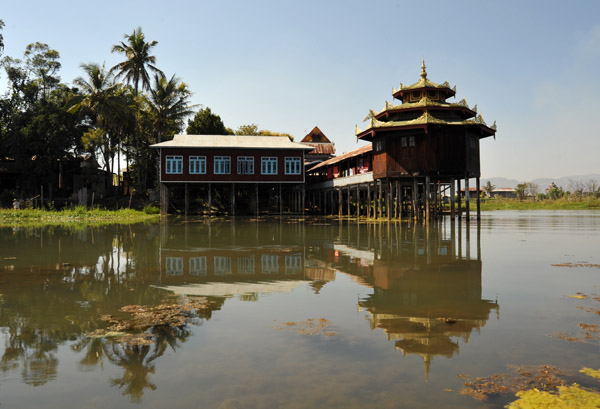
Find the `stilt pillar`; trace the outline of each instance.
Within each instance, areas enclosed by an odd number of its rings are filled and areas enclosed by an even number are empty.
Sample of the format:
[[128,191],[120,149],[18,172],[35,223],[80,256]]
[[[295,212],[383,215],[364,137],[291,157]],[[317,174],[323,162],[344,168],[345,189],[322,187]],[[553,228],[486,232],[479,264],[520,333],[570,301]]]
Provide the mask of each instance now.
[[466,175],[465,180],[465,197],[466,217],[468,223],[470,216],[470,196],[469,179],[468,175]]
[[256,183],[255,186],[255,200],[256,214],[257,219],[259,215],[259,194],[258,183]]
[[231,216],[235,217],[236,197],[236,192],[235,183],[232,183],[231,188]]
[[168,213],[169,197],[168,199],[169,191],[168,187],[165,183],[161,183],[160,186],[160,212],[161,216],[166,216]]
[[209,219],[212,215],[212,185],[210,182],[208,185],[208,207]]
[[412,215],[415,220],[419,218],[418,197],[418,185],[417,178],[413,176],[412,200],[412,209],[413,213]]
[[342,217],[342,205],[343,207],[342,198],[343,200],[342,193],[342,188],[338,189],[338,216],[341,217]]
[[456,183],[457,195],[458,215],[459,219],[462,218],[462,207],[461,188],[461,180],[457,178]]
[[281,182],[278,186],[279,190],[278,199],[279,197],[279,215],[282,216],[283,210],[283,206],[282,189],[282,185]]
[[184,185],[184,215],[186,216],[188,215],[189,207],[189,185],[190,184],[186,183]]
[[430,188],[430,177],[426,175],[425,180],[425,216],[426,220],[430,220],[430,197],[431,193]]
[[367,199],[366,204],[367,204],[366,208],[366,212],[367,218],[370,218],[371,216],[371,184],[369,183],[367,183]]
[[481,195],[480,188],[480,176],[476,177],[476,192],[477,196],[476,200],[477,208],[477,216],[476,214],[477,220],[479,220],[481,219],[481,206],[480,199]]
[[451,218],[454,219],[455,215],[455,184],[454,179],[450,179],[450,202]]

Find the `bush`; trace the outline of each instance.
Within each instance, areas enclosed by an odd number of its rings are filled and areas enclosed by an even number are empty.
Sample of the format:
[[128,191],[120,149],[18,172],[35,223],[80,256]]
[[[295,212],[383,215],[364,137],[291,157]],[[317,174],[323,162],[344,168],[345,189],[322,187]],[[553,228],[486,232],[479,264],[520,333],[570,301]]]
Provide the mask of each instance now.
[[146,214],[159,214],[160,210],[158,207],[149,204],[144,206],[143,211]]

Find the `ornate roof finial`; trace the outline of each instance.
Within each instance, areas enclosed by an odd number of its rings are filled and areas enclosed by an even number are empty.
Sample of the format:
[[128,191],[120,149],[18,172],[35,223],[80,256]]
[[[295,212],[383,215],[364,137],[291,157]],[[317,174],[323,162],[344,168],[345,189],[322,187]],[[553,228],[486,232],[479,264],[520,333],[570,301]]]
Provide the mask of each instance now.
[[420,75],[422,79],[426,79],[427,75],[425,63],[423,57],[422,62],[421,71]]

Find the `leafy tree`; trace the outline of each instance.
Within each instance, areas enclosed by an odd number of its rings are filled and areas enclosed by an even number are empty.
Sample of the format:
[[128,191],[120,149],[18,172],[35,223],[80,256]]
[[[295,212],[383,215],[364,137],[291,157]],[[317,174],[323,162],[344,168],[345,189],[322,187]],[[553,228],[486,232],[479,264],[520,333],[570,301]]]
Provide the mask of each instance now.
[[209,107],[207,107],[197,112],[193,118],[189,120],[186,132],[191,135],[223,135],[234,134],[231,130],[225,126],[219,115],[213,113]]
[[484,190],[489,198],[491,195],[492,191],[497,187],[491,183],[492,182],[488,180],[486,186],[485,185]]
[[41,89],[43,98],[47,97],[50,90],[55,88],[60,82],[60,78],[58,75],[61,65],[59,61],[60,56],[58,51],[52,49],[45,43],[36,42],[27,45],[24,55],[28,70],[33,74]]
[[526,196],[527,192],[527,184],[526,182],[524,183],[518,184],[516,188],[515,189],[515,193],[517,197],[519,200],[523,200]]
[[[3,37],[2,33],[0,33],[0,56],[2,55],[4,48]],[[2,30],[3,29],[5,25],[2,19],[0,19],[0,30]]]
[[236,135],[260,136],[287,136],[292,142],[294,138],[291,135],[286,133],[274,132],[267,130],[259,130],[258,125],[256,124],[250,124],[246,125],[241,125],[235,132]]

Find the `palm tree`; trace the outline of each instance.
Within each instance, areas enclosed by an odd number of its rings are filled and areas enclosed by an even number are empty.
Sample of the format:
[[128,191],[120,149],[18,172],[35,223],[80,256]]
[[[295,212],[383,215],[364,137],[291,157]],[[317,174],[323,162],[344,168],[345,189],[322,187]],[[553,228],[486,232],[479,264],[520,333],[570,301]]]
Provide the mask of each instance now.
[[157,144],[167,137],[171,137],[177,132],[181,131],[184,126],[184,119],[194,113],[193,108],[197,105],[191,105],[189,100],[192,94],[186,85],[173,75],[168,81],[166,77],[154,74],[154,87],[150,89],[150,93],[145,100],[146,104],[146,112],[151,123],[153,135]]
[[[144,34],[140,26],[129,35],[125,34],[124,37],[127,41],[119,44],[113,45],[111,52],[117,52],[125,55],[126,59],[122,62],[112,67],[110,73],[116,72],[115,78],[119,78],[123,76],[128,84],[132,83],[134,87],[134,95],[137,97],[139,93],[140,85],[142,90],[150,88],[150,78],[148,70],[164,75],[162,71],[155,66],[156,61],[156,57],[150,54],[152,49],[159,42],[155,41],[146,42]],[[141,147],[140,141],[141,137],[138,123],[138,128],[135,137],[136,165],[136,178],[138,187],[142,186],[140,167],[141,165]]]
[[156,73],[164,74],[154,65],[156,62],[156,57],[150,54],[151,49],[159,42],[156,41],[147,42],[140,26],[129,35],[125,34],[124,37],[128,43],[122,42],[113,46],[111,52],[116,52],[126,55],[126,60],[113,66],[110,71],[112,73],[117,72],[116,77],[117,79],[124,76],[127,83],[133,83],[136,97],[138,95],[140,82],[142,90],[150,88],[150,78],[147,68]]
[[[196,106],[190,104],[191,93],[186,84],[182,82],[174,75],[169,79],[161,75],[155,74],[153,79],[154,85],[151,89],[148,96],[144,98],[144,114],[147,120],[147,125],[152,136],[152,142],[159,143],[168,138],[172,139],[173,135],[184,128],[184,122],[185,118],[193,114],[193,108]],[[159,180],[159,169],[157,166],[157,180]],[[151,157],[156,156],[152,153]]]
[[96,149],[100,150],[104,160],[107,171],[111,171],[110,165],[112,157],[114,156],[115,140],[111,140],[109,131],[112,130],[115,113],[118,109],[115,94],[117,86],[114,82],[111,73],[106,71],[104,64],[101,66],[95,63],[82,64],[81,67],[87,75],[87,78],[81,77],[76,78],[73,83],[80,88],[82,93],[75,98],[73,105],[69,108],[69,112],[73,113],[78,112],[82,115],[87,117],[88,126],[94,130],[86,133],[86,138],[88,142],[88,148]]

